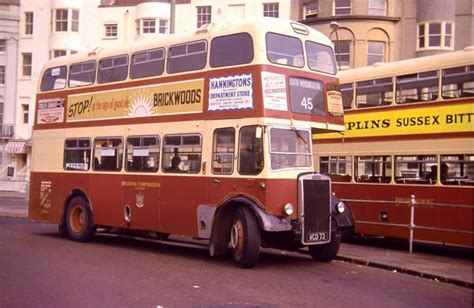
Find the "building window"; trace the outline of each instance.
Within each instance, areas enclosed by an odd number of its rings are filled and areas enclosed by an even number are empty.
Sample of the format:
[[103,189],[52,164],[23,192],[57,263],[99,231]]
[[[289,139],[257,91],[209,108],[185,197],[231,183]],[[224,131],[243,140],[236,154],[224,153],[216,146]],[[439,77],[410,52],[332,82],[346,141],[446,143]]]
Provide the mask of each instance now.
[[143,33],[146,34],[152,33],[156,33],[156,20],[154,19],[144,19],[143,22]]
[[105,37],[108,38],[117,38],[117,24],[105,24]]
[[71,27],[71,31],[76,32],[80,31],[79,30],[79,11],[77,10],[72,10],[72,18]]
[[377,62],[384,62],[385,58],[385,42],[375,41],[369,41],[368,44],[368,50],[367,65],[371,65]]
[[58,32],[65,32],[67,31],[68,17],[68,10],[66,9],[58,9],[56,10],[55,11],[55,31]]
[[451,22],[428,22],[424,23],[418,24],[418,38],[417,49],[447,49],[451,50],[454,49],[454,24]]
[[168,21],[166,20],[159,20],[159,33],[164,34],[168,32]]
[[0,39],[0,52],[6,52],[6,40],[4,39]]
[[[3,119],[4,107],[4,103],[2,102],[0,102],[0,125],[3,124]],[[0,156],[1,158],[1,154]]]
[[279,16],[279,3],[264,3],[263,6],[263,16],[268,17],[273,17],[278,18]]
[[25,34],[29,35],[33,34],[33,12],[25,12]]
[[197,28],[199,28],[204,25],[211,23],[211,17],[212,7],[210,6],[198,6],[197,9]]
[[22,53],[22,76],[31,76],[32,74],[32,54],[30,53]]
[[29,105],[25,104],[22,104],[23,123],[24,124],[28,124],[29,120]]
[[0,66],[0,85],[4,85],[5,83],[5,66]]
[[387,0],[369,0],[369,4],[368,13],[370,15],[383,16],[387,16]]
[[351,0],[334,0],[334,15],[347,15],[351,14]]
[[304,13],[305,19],[309,18],[313,18],[318,16],[319,10],[319,5],[318,1],[313,1],[304,5]]
[[66,56],[67,52],[66,50],[53,50],[51,54],[51,58],[55,58],[63,56]]
[[451,23],[446,23],[445,26],[444,46],[446,48],[454,48],[453,37],[454,33],[453,32],[453,24]]
[[335,55],[338,66],[339,69],[342,70],[350,68],[350,61],[351,53],[350,55],[351,47],[351,41],[349,40],[341,40],[339,41],[335,41],[333,42],[335,51]]

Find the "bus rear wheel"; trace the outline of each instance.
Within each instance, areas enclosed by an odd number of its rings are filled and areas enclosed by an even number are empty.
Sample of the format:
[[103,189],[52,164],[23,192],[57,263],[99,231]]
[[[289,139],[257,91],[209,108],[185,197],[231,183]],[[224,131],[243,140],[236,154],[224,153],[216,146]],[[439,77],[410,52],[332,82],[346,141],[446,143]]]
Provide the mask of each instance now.
[[89,240],[94,234],[95,228],[92,223],[92,215],[88,203],[81,197],[76,196],[72,198],[68,204],[65,221],[68,234],[71,239],[82,242]]
[[254,216],[248,209],[240,206],[234,213],[232,223],[230,235],[230,241],[234,260],[237,265],[243,268],[249,268],[254,267],[257,263],[259,256],[260,242],[261,244],[260,229]]

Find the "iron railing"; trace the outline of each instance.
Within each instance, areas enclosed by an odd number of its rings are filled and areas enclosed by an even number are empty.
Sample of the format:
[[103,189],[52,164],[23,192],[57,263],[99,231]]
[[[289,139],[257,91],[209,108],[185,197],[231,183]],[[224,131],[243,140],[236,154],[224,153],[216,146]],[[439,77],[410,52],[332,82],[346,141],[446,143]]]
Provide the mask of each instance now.
[[340,199],[350,204],[348,205],[360,203],[373,204],[392,204],[410,207],[410,219],[409,223],[405,224],[389,223],[384,222],[384,223],[364,221],[354,221],[357,223],[362,223],[367,224],[388,226],[395,227],[404,227],[408,228],[409,232],[409,251],[410,255],[413,251],[414,230],[419,229],[435,231],[439,231],[459,233],[469,234],[472,236],[474,236],[473,230],[469,231],[465,230],[443,228],[439,228],[427,226],[417,225],[415,223],[415,208],[422,206],[424,209],[428,206],[433,208],[436,207],[474,209],[474,205],[470,205],[438,203],[429,203],[429,204],[417,202],[415,195],[411,195],[409,201],[391,200],[374,200],[352,199]]

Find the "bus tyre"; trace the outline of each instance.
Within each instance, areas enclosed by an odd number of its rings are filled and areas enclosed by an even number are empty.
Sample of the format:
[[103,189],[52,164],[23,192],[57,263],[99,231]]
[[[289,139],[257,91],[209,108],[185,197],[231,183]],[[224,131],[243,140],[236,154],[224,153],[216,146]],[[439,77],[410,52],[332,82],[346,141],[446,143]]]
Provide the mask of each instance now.
[[67,227],[65,223],[62,223],[58,225],[58,231],[61,236],[66,237],[69,235],[68,232]]
[[251,211],[248,208],[240,207],[234,212],[231,229],[230,241],[234,260],[239,267],[246,268],[251,268],[256,265],[259,257],[259,252],[261,240],[260,235],[260,230],[255,218]]
[[334,226],[335,223],[333,222],[333,231],[330,242],[326,244],[318,245],[314,245],[308,246],[309,252],[313,260],[321,262],[329,262],[336,258],[340,246],[341,240],[341,230]]
[[74,197],[69,201],[66,216],[66,225],[69,236],[73,240],[82,242],[87,241],[94,235],[95,229],[92,223],[92,215],[89,207],[87,202],[81,197]]

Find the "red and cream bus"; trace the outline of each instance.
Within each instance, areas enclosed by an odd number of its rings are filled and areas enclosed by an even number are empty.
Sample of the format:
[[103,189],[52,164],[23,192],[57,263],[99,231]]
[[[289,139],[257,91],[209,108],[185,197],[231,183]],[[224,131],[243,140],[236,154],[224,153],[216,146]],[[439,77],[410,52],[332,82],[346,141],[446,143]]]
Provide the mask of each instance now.
[[307,246],[313,259],[328,262],[336,256],[340,242],[341,229],[353,224],[349,209],[332,197],[329,177],[314,173],[311,139],[313,134],[343,131],[344,127],[342,102],[337,79],[334,53],[329,39],[313,29],[298,23],[271,18],[239,21],[218,25],[209,25],[192,33],[140,42],[120,49],[94,51],[51,60],[44,69],[38,91],[34,130],[29,215],[30,220],[58,224],[61,231],[78,241],[88,240],[99,226],[103,229],[139,230],[158,234],[163,237],[172,234],[208,240],[211,255],[224,254],[230,246],[236,263],[243,268],[256,265],[261,247],[297,249]]
[[[470,47],[460,51],[390,63],[381,63],[368,67],[349,70],[340,73],[340,85],[345,113],[345,133],[315,136],[314,151],[321,173],[329,175],[333,182],[333,190],[338,198],[357,201],[350,204],[356,222],[355,233],[408,239],[412,227],[414,240],[473,247],[474,175],[474,49]],[[415,198],[414,222],[411,222],[411,210],[407,203],[413,194]]]

